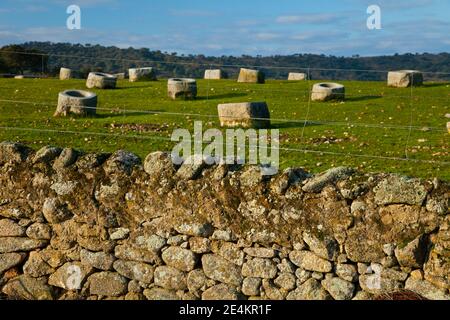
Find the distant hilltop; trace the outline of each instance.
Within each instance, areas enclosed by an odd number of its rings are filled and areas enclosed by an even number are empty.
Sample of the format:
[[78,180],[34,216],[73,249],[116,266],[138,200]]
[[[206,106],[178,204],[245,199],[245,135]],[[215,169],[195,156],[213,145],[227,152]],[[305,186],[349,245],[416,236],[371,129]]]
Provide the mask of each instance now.
[[[253,66],[264,71],[268,78],[285,79],[290,71],[297,71],[308,72],[308,67],[312,79],[333,79],[348,80],[385,81],[387,74],[383,71],[405,69],[412,69],[430,72],[436,72],[440,74],[428,74],[426,80],[448,81],[450,77],[450,53],[431,54],[427,53],[415,54],[396,54],[392,56],[364,57],[355,56],[351,57],[341,57],[311,54],[303,54],[264,56],[251,56],[243,55],[239,57],[232,56],[210,57],[203,55],[182,55],[175,52],[171,53],[144,48],[138,49],[131,48],[123,49],[113,46],[107,47],[99,45],[41,42],[29,42],[19,45],[26,50],[35,50],[39,52],[50,54],[46,66],[46,73],[57,74],[61,65],[86,74],[91,71],[103,71],[113,73],[123,72],[129,68],[147,66],[156,67],[160,76],[165,77],[181,76],[202,78],[205,69],[219,66],[230,75],[236,75],[241,66]],[[10,70],[3,70],[2,72],[15,72]]]

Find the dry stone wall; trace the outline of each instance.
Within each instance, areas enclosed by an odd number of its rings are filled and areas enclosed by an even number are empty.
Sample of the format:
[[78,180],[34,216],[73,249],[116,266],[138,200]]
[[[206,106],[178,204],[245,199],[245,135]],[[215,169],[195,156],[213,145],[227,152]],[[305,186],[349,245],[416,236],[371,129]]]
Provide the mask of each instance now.
[[314,177],[302,169],[289,169],[274,177],[261,176],[260,168],[223,165],[211,166],[187,163],[175,168],[168,154],[161,152],[152,153],[143,161],[133,154],[123,151],[107,154],[89,154],[67,148],[45,147],[36,152],[21,144],[6,142],[0,144],[0,290],[4,299],[332,299],[369,299],[378,294],[405,289],[411,290],[429,299],[449,299],[450,276],[450,216],[448,211],[450,183],[436,179],[420,180],[385,174],[363,174],[349,168],[335,168]]

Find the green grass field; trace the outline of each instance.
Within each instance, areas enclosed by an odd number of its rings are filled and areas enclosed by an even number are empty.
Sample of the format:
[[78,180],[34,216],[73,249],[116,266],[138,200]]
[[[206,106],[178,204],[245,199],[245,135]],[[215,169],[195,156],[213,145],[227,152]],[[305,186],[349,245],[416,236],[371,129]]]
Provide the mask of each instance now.
[[[94,90],[99,96],[98,116],[89,118],[72,117],[64,118],[53,118],[59,92],[66,89],[85,89],[85,80],[60,81],[53,79],[0,79],[0,140],[9,140],[25,142],[37,148],[47,145],[69,146],[87,151],[102,151],[109,152],[119,149],[124,149],[134,152],[142,157],[154,150],[171,150],[175,143],[168,140],[175,128],[187,128],[192,130],[194,121],[203,120],[203,129],[218,128],[217,107],[218,103],[257,101],[264,101],[268,103],[272,119],[272,128],[280,128],[280,147],[280,167],[303,167],[312,172],[323,171],[334,166],[352,166],[368,172],[394,172],[418,177],[450,179],[450,136],[447,132],[445,115],[450,113],[450,83],[429,83],[413,90],[388,88],[383,82],[360,82],[338,81],[346,85],[346,102],[310,103],[308,92],[311,84],[319,81],[304,82],[270,81],[263,85],[251,84],[239,84],[232,80],[209,81],[198,80],[199,96],[196,101],[170,101],[166,95],[166,81],[130,83],[126,80],[118,82],[117,90]],[[307,153],[290,149],[311,150]],[[123,109],[138,112],[123,113]],[[303,119],[311,121],[305,127]]]

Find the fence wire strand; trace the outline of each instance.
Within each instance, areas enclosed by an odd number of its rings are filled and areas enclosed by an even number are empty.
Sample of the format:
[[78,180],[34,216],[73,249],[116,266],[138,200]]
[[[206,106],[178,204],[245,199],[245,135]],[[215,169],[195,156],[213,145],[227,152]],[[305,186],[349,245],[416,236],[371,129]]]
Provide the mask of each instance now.
[[[450,165],[450,162],[407,158],[372,155],[349,153],[336,152],[330,151],[293,148],[285,147],[257,146],[262,149],[274,149],[282,151],[298,152],[303,153],[311,153],[323,155],[327,155],[351,157],[355,157],[377,159],[399,161],[408,161],[422,163],[445,165]],[[43,132],[50,133],[75,134],[98,136],[103,136],[121,138],[125,138],[142,139],[146,140],[150,139],[171,142],[176,142],[169,138],[158,136],[150,136],[130,135],[109,133],[105,133],[85,131],[61,130],[51,129],[44,129],[19,127],[0,126],[0,129],[6,130],[25,131]],[[224,143],[224,145],[233,147],[236,145]],[[184,142],[195,142],[195,140],[188,140]],[[208,142],[202,142],[202,144],[208,144]]]
[[[377,128],[407,130],[425,132],[429,131],[446,132],[445,128],[434,127],[430,126],[415,126],[409,125],[399,126],[401,125],[375,124],[344,121],[316,120],[308,119],[308,115],[305,119],[294,119],[274,118],[270,118],[271,121],[282,123],[296,123],[305,125],[325,125],[355,127]],[[112,113],[136,114],[163,115],[175,116],[196,117],[213,118],[215,119],[219,116],[216,114],[202,114],[198,113],[176,112],[158,110],[154,111],[146,109],[126,109],[114,108],[92,107],[87,107],[86,105],[85,109],[94,109],[104,111],[108,111]],[[16,100],[0,99],[0,102],[14,103],[21,104],[40,105],[46,107],[53,107],[57,103],[47,102],[39,102]],[[249,117],[250,120],[268,120],[265,118],[253,117]],[[228,119],[239,118],[240,117],[227,116]]]

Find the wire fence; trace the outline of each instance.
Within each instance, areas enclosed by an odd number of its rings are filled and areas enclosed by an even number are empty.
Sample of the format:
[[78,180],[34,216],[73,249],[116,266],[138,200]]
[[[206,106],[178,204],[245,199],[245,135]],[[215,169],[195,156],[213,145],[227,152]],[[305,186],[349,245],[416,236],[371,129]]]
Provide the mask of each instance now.
[[[377,128],[394,129],[418,131],[422,132],[433,131],[445,133],[448,130],[439,127],[425,126],[403,125],[374,124],[353,122],[342,122],[327,120],[318,120],[308,119],[309,109],[306,118],[307,119],[297,119],[275,118],[271,117],[270,120],[274,122],[287,123],[294,123],[303,124],[306,126],[309,124],[321,125],[342,126],[350,127],[351,126],[371,128]],[[159,115],[182,116],[217,119],[218,118],[218,114],[206,114],[182,112],[173,112],[161,110],[154,111],[146,109],[126,109],[114,108],[92,107],[86,106],[82,108],[89,110],[90,109],[125,114],[138,114]],[[14,100],[0,99],[0,102],[22,104],[39,105],[51,108],[55,106],[57,102],[42,102],[28,101]],[[248,117],[249,120],[266,120],[266,118],[252,117]],[[230,115],[226,118],[235,119],[241,119],[238,116],[234,117]],[[158,106],[153,106],[153,108],[158,108]]]
[[[101,132],[81,131],[66,130],[46,129],[34,128],[18,127],[0,126],[0,129],[4,130],[21,131],[27,131],[51,133],[74,134],[93,136],[110,137],[130,139],[155,140],[174,142],[169,138],[158,136],[119,134]],[[359,154],[327,151],[323,150],[315,150],[304,148],[277,147],[276,149],[284,151],[306,153],[314,153],[322,155],[327,155],[351,157],[365,158],[400,161],[409,161],[418,163],[422,163],[446,165],[450,165],[450,161],[439,161],[419,159],[414,159],[398,157],[393,157],[373,155]],[[262,146],[258,147],[262,149],[272,149],[272,147]],[[233,147],[236,145],[224,143],[224,145]],[[194,140],[188,140],[185,142],[194,142]],[[204,144],[208,144],[208,142],[201,142]]]
[[[267,93],[263,86],[256,86],[249,88],[241,88],[238,83],[222,84],[218,89],[214,80],[206,79],[206,101],[214,99],[214,95],[221,93],[238,92],[250,92],[261,95],[270,94],[293,93],[304,99],[296,103],[305,103],[305,115],[303,119],[285,118],[270,118],[273,123],[296,123],[301,127],[300,144],[306,144],[305,134],[309,125],[340,126],[351,128],[358,127],[388,130],[406,130],[407,134],[404,143],[404,156],[402,157],[321,150],[316,150],[305,148],[279,147],[279,150],[291,152],[315,153],[325,155],[399,161],[407,161],[448,166],[450,161],[420,159],[412,158],[409,151],[413,134],[419,132],[429,136],[447,132],[445,126],[439,127],[414,123],[415,115],[415,102],[429,99],[426,87],[417,89],[413,83],[410,87],[409,94],[389,94],[390,90],[382,88],[382,92],[375,93],[373,89],[359,88],[350,88],[351,93],[347,92],[345,96],[347,100],[368,99],[373,98],[398,99],[407,104],[409,119],[408,124],[365,123],[352,120],[346,121],[339,121],[327,119],[314,119],[310,116],[313,103],[311,96],[314,92],[313,84],[317,81],[312,79],[312,73],[323,71],[329,72],[374,73],[380,74],[390,72],[385,70],[322,68],[291,66],[271,66],[206,63],[175,61],[165,61],[81,56],[77,55],[66,55],[47,53],[36,53],[7,51],[11,53],[29,55],[37,55],[42,57],[42,68],[41,77],[45,77],[44,57],[55,57],[69,59],[74,58],[79,59],[116,61],[140,64],[147,66],[166,64],[173,65],[187,65],[208,70],[215,68],[229,68],[238,69],[243,68],[287,70],[292,72],[301,71],[307,74],[307,88],[291,87],[271,89]],[[169,137],[142,135],[119,134],[107,132],[79,131],[36,128],[6,125],[0,126],[0,130],[13,131],[70,134],[77,134],[128,139],[150,139],[171,142]],[[125,116],[135,114],[161,115],[177,117],[186,117],[218,119],[217,113],[176,112],[164,110],[159,106],[152,105],[142,107],[137,109],[96,107],[95,109],[101,111],[119,113]],[[5,99],[0,99],[0,103],[13,104],[23,104],[51,108],[56,105],[57,101],[35,101],[17,100],[12,97]],[[448,77],[450,73],[442,72],[423,71],[422,74],[427,75]],[[444,103],[450,102],[450,95],[439,97],[433,97],[433,101],[438,101]],[[249,120],[266,120],[264,118],[253,117]],[[445,82],[441,85],[450,85]],[[149,110],[150,107],[158,110]]]

